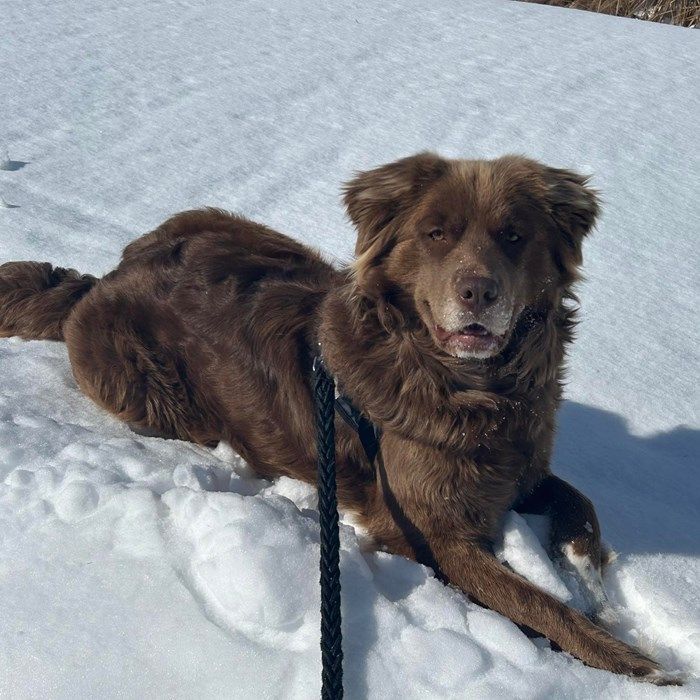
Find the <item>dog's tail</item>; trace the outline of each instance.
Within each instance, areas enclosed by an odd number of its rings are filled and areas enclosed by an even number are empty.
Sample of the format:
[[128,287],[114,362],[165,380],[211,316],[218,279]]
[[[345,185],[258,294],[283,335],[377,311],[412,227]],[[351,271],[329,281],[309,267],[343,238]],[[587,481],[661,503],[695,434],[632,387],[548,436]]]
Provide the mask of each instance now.
[[90,275],[80,275],[76,270],[54,267],[50,263],[29,262],[8,262],[0,266],[0,337],[19,336],[25,339],[38,339],[63,340],[63,325],[73,307],[97,283],[97,278]]

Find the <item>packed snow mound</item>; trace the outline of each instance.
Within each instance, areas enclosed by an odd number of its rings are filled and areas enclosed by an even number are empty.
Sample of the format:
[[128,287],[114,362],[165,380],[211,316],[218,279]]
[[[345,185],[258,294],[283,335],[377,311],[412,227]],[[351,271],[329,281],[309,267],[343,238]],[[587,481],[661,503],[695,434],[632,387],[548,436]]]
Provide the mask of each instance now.
[[[580,336],[573,349],[553,468],[593,498],[608,542],[620,554],[604,577],[616,611],[615,633],[690,676],[684,688],[656,688],[590,668],[523,635],[514,624],[439,583],[427,568],[371,548],[349,515],[343,518],[341,541],[346,696],[350,698],[697,697],[700,693],[700,523],[698,517],[698,255],[697,251],[699,154],[696,145],[698,34],[690,30],[520,3],[448,0],[434,7],[417,0],[325,6],[310,2],[155,2],[74,0],[58,5],[29,0],[4,6],[7,27],[0,51],[0,201],[13,203],[0,210],[0,260],[43,259],[100,275],[114,266],[124,245],[177,210],[204,205],[224,206],[298,237],[337,261],[350,259],[355,237],[340,207],[339,183],[360,169],[428,148],[449,156],[492,157],[513,151],[593,174],[605,204],[599,228],[586,245]],[[226,444],[214,449],[135,435],[79,394],[62,344],[1,339],[0,355],[0,697],[304,698],[317,696],[320,686],[317,516],[313,488],[288,479],[261,481]],[[543,551],[546,522],[509,513],[498,555],[512,567],[572,606],[583,604],[574,583]]]

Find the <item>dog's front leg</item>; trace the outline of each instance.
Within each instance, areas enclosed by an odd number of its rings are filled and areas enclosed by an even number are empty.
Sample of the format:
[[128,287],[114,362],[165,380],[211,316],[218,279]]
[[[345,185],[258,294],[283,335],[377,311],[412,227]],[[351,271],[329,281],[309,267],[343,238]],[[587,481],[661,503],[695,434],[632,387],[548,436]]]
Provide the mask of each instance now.
[[565,568],[576,577],[591,615],[609,623],[614,617],[603,586],[601,569],[609,554],[602,548],[599,522],[592,502],[570,484],[556,476],[549,474],[540,481],[532,492],[519,500],[514,507],[517,512],[548,515],[550,519],[549,547],[552,558],[561,561]]
[[572,654],[590,666],[659,683],[667,682],[659,666],[632,647],[616,639],[578,612],[570,608],[500,564],[484,545],[459,536],[454,530],[452,536],[444,535],[429,538],[429,544],[442,574],[451,583],[460,588],[477,602],[506,616],[517,624],[532,628],[557,644],[563,650]]
[[[435,455],[412,444],[414,470],[408,469],[405,459],[389,463],[386,469],[381,457],[378,464],[378,486],[367,521],[367,527],[377,541],[391,551],[415,559],[434,568],[440,578],[459,588],[477,602],[507,617],[518,625],[527,627],[545,636],[564,650],[591,666],[660,683],[671,682],[657,664],[632,647],[616,639],[581,613],[567,606],[501,564],[494,556],[484,529],[478,525],[476,520],[467,518],[468,508],[455,488],[431,493],[439,498],[428,499],[425,487],[425,471],[419,480],[420,464],[435,464]],[[407,451],[389,434],[384,437],[382,449],[405,458]]]

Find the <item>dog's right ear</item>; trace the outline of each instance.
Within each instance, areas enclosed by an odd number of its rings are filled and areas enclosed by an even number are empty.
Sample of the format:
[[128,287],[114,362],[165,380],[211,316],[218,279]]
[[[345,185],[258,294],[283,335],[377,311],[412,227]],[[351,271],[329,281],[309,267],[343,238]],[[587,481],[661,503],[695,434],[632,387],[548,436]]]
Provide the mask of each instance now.
[[349,216],[356,227],[358,234],[355,251],[357,258],[353,268],[359,285],[363,286],[370,272],[395,244],[395,230],[391,225],[397,217],[419,198],[427,186],[434,182],[447,171],[448,162],[433,153],[422,153],[364,172],[358,173],[354,179],[345,184],[343,190],[345,206]]

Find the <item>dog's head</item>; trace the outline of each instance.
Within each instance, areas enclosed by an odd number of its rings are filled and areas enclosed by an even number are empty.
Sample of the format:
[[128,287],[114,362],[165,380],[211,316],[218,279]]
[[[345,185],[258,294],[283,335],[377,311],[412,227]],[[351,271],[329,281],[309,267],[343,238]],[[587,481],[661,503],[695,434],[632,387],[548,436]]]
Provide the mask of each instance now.
[[426,152],[360,174],[345,186],[344,195],[348,212],[358,231],[354,272],[358,291],[365,296],[391,299],[412,305],[437,345],[452,356],[483,359],[497,355],[506,345],[517,320],[525,309],[540,309],[553,304],[576,278],[581,259],[582,240],[592,227],[599,210],[595,192],[586,186],[586,178],[566,170],[551,168],[521,157],[508,156],[492,161],[448,160]]

